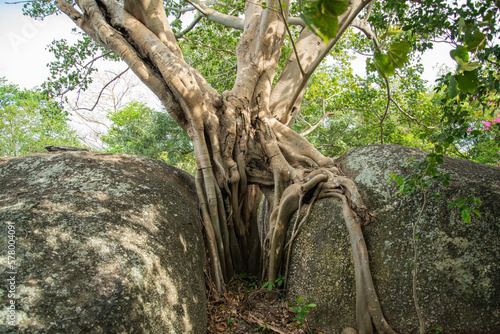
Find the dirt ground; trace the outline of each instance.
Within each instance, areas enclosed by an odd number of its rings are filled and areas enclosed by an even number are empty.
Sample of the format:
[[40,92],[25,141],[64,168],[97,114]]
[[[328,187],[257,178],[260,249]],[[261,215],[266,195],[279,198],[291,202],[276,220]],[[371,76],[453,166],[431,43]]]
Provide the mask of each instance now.
[[295,333],[304,334],[308,333],[317,334],[323,333],[317,328],[311,328],[307,322],[307,313],[304,317],[305,321],[300,326],[300,320],[293,319],[300,315],[291,308],[297,306],[294,301],[290,302],[284,299],[280,290],[275,287],[270,292],[257,277],[241,274],[236,276],[226,285],[225,290],[222,294],[218,294],[215,288],[211,283],[207,283],[208,305],[207,311],[208,319],[208,334],[225,333],[237,334],[250,333],[271,333],[290,334]]

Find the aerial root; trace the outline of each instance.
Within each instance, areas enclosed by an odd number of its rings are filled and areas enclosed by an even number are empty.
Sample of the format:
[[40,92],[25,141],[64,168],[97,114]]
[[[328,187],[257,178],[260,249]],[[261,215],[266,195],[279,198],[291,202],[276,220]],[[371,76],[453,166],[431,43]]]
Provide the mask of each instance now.
[[267,277],[268,281],[274,281],[276,278],[280,268],[286,233],[288,226],[288,222],[293,213],[299,208],[305,195],[320,183],[327,181],[328,176],[323,174],[318,174],[313,177],[303,184],[293,184],[289,186],[283,191],[282,198],[278,206],[276,206],[271,215],[271,219],[275,222],[271,224],[270,243],[268,270]]
[[300,222],[300,224],[298,224],[302,204],[305,193],[301,193],[299,201],[299,207],[297,211],[297,214],[293,229],[292,230],[292,235],[290,239],[286,245],[285,245],[284,249],[288,248],[285,269],[285,289],[287,288],[288,282],[289,265],[291,256],[291,252],[293,247],[293,243],[294,239],[298,236],[300,229],[309,217],[310,213],[315,201],[318,197],[321,190],[321,184],[318,184],[318,186],[315,190],[308,205],[306,213]]
[[388,324],[383,315],[373,282],[369,265],[368,251],[361,228],[361,224],[356,222],[357,214],[352,210],[347,196],[339,193],[330,193],[331,196],[341,199],[342,203],[344,219],[350,236],[352,253],[355,271],[356,287],[356,313],[358,330],[360,334],[369,334],[373,333],[373,325],[379,334],[397,334]]
[[211,267],[211,271],[213,276],[217,292],[221,292],[223,287],[224,279],[222,268],[220,260],[221,260],[220,255],[218,251],[217,240],[213,226],[211,223],[210,215],[208,211],[208,207],[206,201],[206,197],[203,191],[203,184],[202,186],[203,178],[200,171],[197,171],[196,178],[196,186],[198,197],[200,200],[200,206],[202,214],[202,220],[206,234],[207,245]]

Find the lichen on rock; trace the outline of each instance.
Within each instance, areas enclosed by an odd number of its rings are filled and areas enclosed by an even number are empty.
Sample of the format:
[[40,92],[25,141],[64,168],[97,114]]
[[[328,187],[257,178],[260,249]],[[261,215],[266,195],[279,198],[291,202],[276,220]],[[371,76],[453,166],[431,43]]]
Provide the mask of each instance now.
[[[423,214],[419,230],[419,268],[417,292],[427,329],[433,326],[442,328],[448,333],[496,333],[500,332],[500,236],[500,169],[457,159],[445,158],[445,162],[440,168],[441,172],[451,174],[451,183],[448,188],[434,187],[431,191],[440,192],[441,198],[437,201],[431,200]],[[373,280],[387,321],[399,333],[409,333],[417,331],[418,323],[412,296],[412,270],[407,264],[412,258],[412,226],[422,205],[422,195],[402,197],[396,195],[396,186],[387,183],[390,174],[407,175],[413,171],[403,167],[409,157],[423,158],[426,152],[395,145],[374,145],[352,149],[336,161],[347,176],[354,180],[369,209],[375,216],[374,221],[363,229],[369,252]],[[295,241],[292,256],[289,278],[290,298],[302,298],[306,301],[315,303],[317,307],[311,310],[310,321],[328,333],[339,333],[345,327],[355,327],[355,299],[353,266],[350,257],[350,242],[342,216],[340,204],[334,199],[319,200]],[[470,224],[466,224],[456,208],[448,209],[447,204],[458,198],[466,198],[473,196],[482,200],[481,218],[474,216]]]
[[81,152],[60,152],[33,155],[7,160],[0,164],[0,277],[4,283],[12,271],[7,267],[8,225],[15,227],[15,298],[10,298],[5,285],[0,286],[0,305],[8,305],[12,299],[15,303],[15,326],[9,326],[6,308],[0,310],[0,330],[20,333],[47,332],[82,333],[206,333],[206,302],[204,278],[204,246],[193,177],[159,161],[130,156]]

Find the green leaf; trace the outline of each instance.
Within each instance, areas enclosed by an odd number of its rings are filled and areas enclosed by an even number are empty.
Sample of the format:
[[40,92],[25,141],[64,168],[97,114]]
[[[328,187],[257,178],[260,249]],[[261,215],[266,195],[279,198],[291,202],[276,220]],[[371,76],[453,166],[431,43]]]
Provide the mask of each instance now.
[[375,52],[374,55],[375,60],[381,65],[385,66],[389,64],[389,58],[385,55],[384,54],[379,52]]
[[399,186],[401,186],[403,183],[404,182],[404,178],[401,176],[396,176],[396,184]]
[[408,52],[409,54],[411,48],[411,44],[409,42],[405,41],[402,41],[398,42],[393,42],[390,46],[387,54],[392,63],[394,67],[395,68],[399,68],[404,66],[408,61]]
[[321,2],[321,8],[323,13],[328,15],[330,16],[337,17],[344,13],[347,9],[348,8],[349,0],[324,0],[322,1]]
[[478,50],[484,49],[485,48],[487,39],[486,40],[486,35],[478,31],[477,31],[471,36],[473,37],[466,38],[467,48],[472,52]]
[[394,66],[388,56],[384,54],[379,52],[375,52],[374,57],[374,64],[376,68],[381,74],[390,75],[394,74]]
[[301,15],[301,17],[305,22],[308,28],[321,38],[327,45],[330,39],[336,37],[338,29],[338,18],[335,16],[326,15],[320,10],[321,2],[313,2],[311,6],[305,10]]
[[460,211],[462,216],[462,220],[463,218],[464,222],[469,223],[471,222],[471,218],[470,214],[468,210],[464,208],[461,208]]
[[469,58],[469,55],[466,47],[460,45],[455,49],[450,51],[450,55],[452,59],[453,59],[458,63],[460,63],[460,60],[464,63],[468,62]]
[[404,33],[404,30],[400,29],[389,29],[387,33],[388,36],[391,36],[396,35],[402,33]]
[[481,217],[481,216],[480,212],[476,209],[471,209],[472,212],[476,214],[480,219]]
[[478,86],[479,82],[476,71],[468,71],[461,74],[457,75],[454,76],[457,82],[458,86],[459,89],[464,92],[469,93],[473,93]]
[[452,99],[458,95],[457,82],[455,78],[455,76],[451,76],[449,81],[448,88],[448,97]]
[[479,61],[475,61],[473,62],[469,62],[463,65],[462,67],[463,71],[474,71],[476,68],[480,66],[480,62]]
[[460,18],[458,22],[458,27],[459,25],[460,30],[464,30],[463,29],[465,26],[465,22],[464,18]]

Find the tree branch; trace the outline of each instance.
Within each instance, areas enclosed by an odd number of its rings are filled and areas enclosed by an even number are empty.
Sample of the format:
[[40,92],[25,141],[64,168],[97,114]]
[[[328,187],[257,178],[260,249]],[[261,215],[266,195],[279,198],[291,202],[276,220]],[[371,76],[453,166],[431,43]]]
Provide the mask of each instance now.
[[95,109],[99,102],[102,95],[105,90],[110,84],[118,79],[130,69],[131,68],[128,68],[126,69],[117,75],[111,80],[103,86],[103,87],[100,91],[96,100],[92,108],[78,108],[79,110],[83,110],[92,111]]
[[383,79],[386,85],[387,99],[386,107],[383,115],[380,119],[380,124],[379,122],[380,130],[380,141],[382,145],[383,143],[383,123],[387,116],[389,111],[389,108],[391,100],[391,93],[390,88],[389,81],[386,75],[385,74],[381,74],[383,75]]
[[88,35],[98,43],[103,44],[102,40],[98,36],[95,30],[93,30],[85,19],[83,15],[79,12],[71,5],[67,1],[63,0],[56,0],[55,5],[64,13],[81,29]]
[[311,127],[307,130],[299,134],[302,136],[305,136],[311,133],[312,132],[320,125],[330,116],[336,114],[333,112],[326,112],[325,103],[325,98],[323,98],[322,101],[322,105],[323,115],[319,121],[314,125],[310,125],[304,118],[303,120],[304,122],[310,126]]
[[281,17],[284,23],[294,51],[297,61],[297,63],[302,75],[304,76],[305,74],[305,72],[300,62],[300,60],[296,46],[286,20],[283,8],[281,1],[279,1]]
[[195,0],[185,0],[189,3],[199,11],[204,17],[213,22],[218,23],[224,26],[240,30],[243,30],[244,19],[221,13],[215,10],[208,7],[202,2]]
[[417,118],[409,114],[402,109],[395,100],[391,97],[390,99],[391,101],[396,107],[399,111],[407,117],[414,121],[419,125],[428,129],[436,129],[439,127],[431,127],[421,123]]
[[[239,30],[244,30],[244,18],[237,17],[221,13],[211,8],[207,7],[204,3],[197,0],[185,0],[189,3],[195,8],[207,19],[211,21],[222,25],[227,27],[232,28]],[[305,22],[301,18],[295,17],[288,17],[288,23],[292,25],[298,25],[304,27],[306,26]]]
[[[79,0],[77,5],[85,11],[88,22],[86,23],[93,33],[90,36],[94,39],[100,41],[119,56],[133,71],[152,92],[159,97],[167,110],[177,123],[186,130],[187,128],[187,121],[184,116],[182,110],[178,101],[174,98],[173,94],[162,77],[148,64],[139,56],[137,50],[132,47],[125,38],[108,24],[103,16],[101,10],[95,2],[90,0]],[[57,0],[66,7],[64,12],[74,16],[75,9],[64,0]],[[116,3],[124,15],[124,8]],[[154,34],[144,27],[143,29],[147,30],[149,34]]]
[[[337,32],[337,36],[330,41],[327,46],[320,54],[307,70],[306,74],[296,89],[290,101],[286,110],[286,115],[291,115],[294,108],[296,102],[303,93],[302,91],[304,90],[309,79],[319,65],[322,61],[327,55],[330,51],[337,43],[340,38],[364,7],[370,3],[370,1],[362,0],[354,0],[351,9],[347,11],[343,15],[339,17],[339,31]],[[293,120],[293,116],[288,119],[288,124]]]
[[193,21],[183,30],[177,35],[176,34],[176,38],[181,38],[195,27],[203,17],[203,15],[199,13],[198,13]]
[[225,49],[221,49],[213,47],[209,45],[199,42],[187,37],[183,37],[183,39],[184,39],[191,42],[193,44],[197,44],[207,48],[211,49],[215,51],[219,51],[228,53],[234,56],[237,54],[233,51]]

